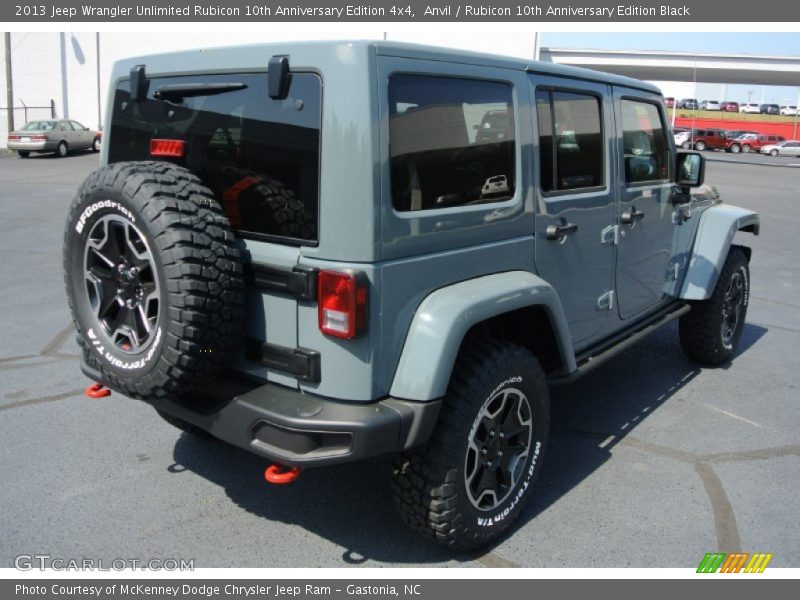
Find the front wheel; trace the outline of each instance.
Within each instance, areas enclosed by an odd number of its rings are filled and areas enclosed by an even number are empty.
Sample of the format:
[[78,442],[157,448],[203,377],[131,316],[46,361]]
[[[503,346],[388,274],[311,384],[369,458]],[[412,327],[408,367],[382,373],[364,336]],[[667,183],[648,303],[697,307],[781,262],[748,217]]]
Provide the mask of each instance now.
[[504,533],[518,516],[529,497],[541,465],[549,431],[549,396],[544,373],[536,360],[528,350],[514,344],[486,339],[466,341],[459,356],[434,434],[425,446],[402,454],[395,459],[392,482],[394,500],[404,521],[422,535],[450,548],[467,551],[483,546]]
[[730,151],[733,153],[739,153],[741,149],[741,148],[738,144],[734,144],[730,147]]
[[749,298],[750,283],[748,259],[743,249],[739,247],[733,247],[730,251],[711,297],[706,300],[693,302],[691,311],[681,317],[679,323],[679,333],[681,346],[684,352],[689,358],[705,364],[716,365],[726,362],[732,358],[743,331]]
[[779,151],[776,149],[774,149],[770,151],[770,156],[775,157],[776,157],[779,155]]
[[683,142],[681,146],[684,149],[690,149],[691,147],[691,143],[688,141],[684,142]]
[[30,152],[28,151],[18,151],[18,154],[20,158],[28,158],[30,154]]
[[745,153],[749,153],[751,150],[751,146],[746,144],[742,146],[742,152]]
[[99,152],[99,146],[100,142],[98,138],[94,138],[91,147],[92,152]]

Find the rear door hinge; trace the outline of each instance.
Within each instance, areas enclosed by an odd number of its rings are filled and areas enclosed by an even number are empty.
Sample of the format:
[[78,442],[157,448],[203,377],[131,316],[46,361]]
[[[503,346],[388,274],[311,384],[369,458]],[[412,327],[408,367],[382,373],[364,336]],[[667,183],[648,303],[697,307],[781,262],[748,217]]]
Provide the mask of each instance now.
[[601,230],[601,243],[604,244],[609,243],[613,245],[619,245],[619,225],[611,225]]
[[612,289],[602,294],[597,300],[597,310],[610,310],[614,309],[615,293]]

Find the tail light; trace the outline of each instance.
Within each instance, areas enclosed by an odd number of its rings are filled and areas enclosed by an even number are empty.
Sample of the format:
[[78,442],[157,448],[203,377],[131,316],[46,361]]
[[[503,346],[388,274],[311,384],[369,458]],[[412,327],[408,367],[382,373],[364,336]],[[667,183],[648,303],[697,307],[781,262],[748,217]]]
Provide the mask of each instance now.
[[318,314],[319,328],[324,334],[345,339],[352,339],[365,330],[367,321],[367,284],[354,273],[322,270],[318,275]]
[[19,141],[21,138],[21,136],[19,135],[9,135],[8,137],[8,141]]
[[185,143],[183,140],[165,139],[151,139],[150,144],[150,152],[151,156],[179,158],[184,156],[185,152]]

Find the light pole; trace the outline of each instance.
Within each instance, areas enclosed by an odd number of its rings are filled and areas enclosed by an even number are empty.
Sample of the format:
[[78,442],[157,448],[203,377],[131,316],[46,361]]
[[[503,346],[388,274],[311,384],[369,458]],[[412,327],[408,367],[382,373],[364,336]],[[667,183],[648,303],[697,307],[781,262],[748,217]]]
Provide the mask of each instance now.
[[9,133],[14,131],[14,117],[13,94],[13,88],[12,65],[10,32],[6,32],[4,35],[5,41],[5,68],[6,74],[7,100],[7,124]]
[[798,95],[795,107],[795,110],[793,122],[793,134],[792,139],[797,140],[798,116],[798,111],[800,111],[800,90],[798,90]]

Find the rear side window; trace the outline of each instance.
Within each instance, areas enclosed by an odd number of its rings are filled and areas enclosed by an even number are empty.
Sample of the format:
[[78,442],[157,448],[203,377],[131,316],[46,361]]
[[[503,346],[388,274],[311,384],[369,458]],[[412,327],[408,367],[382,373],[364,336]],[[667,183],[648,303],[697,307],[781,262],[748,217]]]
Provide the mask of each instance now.
[[499,82],[416,75],[393,75],[389,81],[389,134],[392,202],[396,210],[405,212],[502,201],[513,197],[515,187],[515,143],[512,86]]
[[600,101],[593,95],[561,91],[541,90],[536,93],[539,134],[541,178],[540,185],[544,192],[570,191],[604,186],[604,148],[602,131]]
[[[622,99],[621,104],[625,173],[627,183],[632,184],[663,181],[669,179],[669,153],[665,129],[657,106],[651,103],[627,99]],[[706,132],[709,136],[713,136],[714,132]]]
[[316,74],[293,72],[287,99],[274,101],[267,94],[267,73],[250,74],[201,75],[150,79],[146,101],[131,103],[128,81],[122,81],[115,92],[109,151],[109,162],[148,159],[151,139],[177,139],[185,142],[184,156],[170,160],[191,169],[213,190],[235,229],[244,237],[300,244],[317,242],[321,112],[321,80]]

